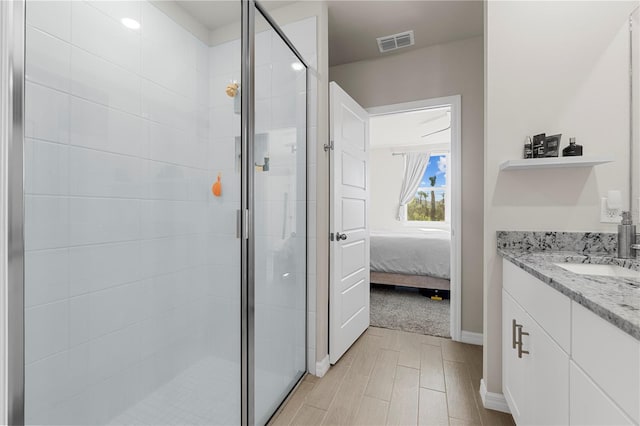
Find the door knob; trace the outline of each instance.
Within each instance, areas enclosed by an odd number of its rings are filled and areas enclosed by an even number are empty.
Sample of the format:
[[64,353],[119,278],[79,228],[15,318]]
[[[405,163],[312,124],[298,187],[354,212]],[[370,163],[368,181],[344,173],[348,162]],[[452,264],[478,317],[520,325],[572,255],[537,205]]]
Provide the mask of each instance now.
[[338,233],[340,232],[336,233],[336,240],[338,241],[342,240],[346,240],[347,239],[347,235],[344,233],[340,234],[342,233]]

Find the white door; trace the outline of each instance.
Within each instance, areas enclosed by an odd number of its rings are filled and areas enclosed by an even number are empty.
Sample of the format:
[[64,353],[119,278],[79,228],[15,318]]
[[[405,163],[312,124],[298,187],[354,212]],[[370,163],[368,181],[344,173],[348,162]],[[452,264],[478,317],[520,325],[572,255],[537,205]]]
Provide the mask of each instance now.
[[329,347],[330,363],[335,364],[355,341],[368,328],[370,307],[369,292],[370,281],[369,260],[369,230],[368,226],[369,186],[368,160],[369,156],[369,125],[367,112],[360,106],[343,90],[334,82],[330,82],[330,137],[333,144],[330,156],[331,169],[330,174],[330,231],[331,235],[330,248],[330,331]]

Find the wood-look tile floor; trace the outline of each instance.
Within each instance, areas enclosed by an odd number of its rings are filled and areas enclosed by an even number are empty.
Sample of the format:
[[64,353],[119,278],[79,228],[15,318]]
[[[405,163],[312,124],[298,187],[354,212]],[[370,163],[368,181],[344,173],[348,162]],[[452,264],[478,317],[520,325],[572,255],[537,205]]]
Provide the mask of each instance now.
[[272,420],[269,425],[477,425],[483,426],[514,425],[511,415],[483,408],[478,391],[482,372],[482,347],[464,344],[441,338],[379,328],[370,327],[356,342],[335,366],[331,368],[323,378],[307,375],[296,390]]

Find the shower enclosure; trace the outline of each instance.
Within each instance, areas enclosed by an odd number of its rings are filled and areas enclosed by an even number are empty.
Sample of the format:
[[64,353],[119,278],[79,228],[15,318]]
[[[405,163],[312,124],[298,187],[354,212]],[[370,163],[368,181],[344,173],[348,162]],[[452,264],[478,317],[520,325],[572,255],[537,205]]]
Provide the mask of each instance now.
[[12,102],[15,117],[9,149],[10,163],[9,356],[9,421],[13,424],[265,424],[306,371],[306,145],[307,64],[260,4],[250,0],[218,1],[25,1],[12,2]]

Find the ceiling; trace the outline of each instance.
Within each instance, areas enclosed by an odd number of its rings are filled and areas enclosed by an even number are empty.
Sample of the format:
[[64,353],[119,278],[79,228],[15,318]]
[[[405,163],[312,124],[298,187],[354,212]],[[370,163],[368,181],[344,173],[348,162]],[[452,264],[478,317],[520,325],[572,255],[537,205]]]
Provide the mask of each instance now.
[[[440,132],[436,131],[445,129],[450,126],[450,106],[429,109],[376,116],[370,117],[370,145],[372,149],[400,147],[421,146],[434,144],[451,143],[451,131],[447,130]],[[428,133],[438,132],[426,137]]]
[[[328,2],[329,26],[329,61],[331,66],[396,54],[410,50],[482,35],[484,21],[482,0],[461,1],[457,0],[383,0],[332,0]],[[376,38],[402,32],[414,29],[416,45],[383,54],[378,51]]]
[[[329,64],[331,66],[396,54],[410,50],[472,37],[482,35],[483,31],[483,0],[328,0]],[[201,1],[197,0],[181,0],[176,2],[183,10],[210,31],[240,21],[240,3],[236,0]],[[376,38],[402,32],[413,29],[416,45],[383,54],[378,51]],[[269,11],[295,3],[293,0],[261,0],[260,3]]]
[[[177,4],[209,30],[213,30],[232,23],[241,21],[241,3],[236,0],[217,0],[213,1],[191,0],[178,0]],[[261,0],[260,2],[267,11],[279,8],[296,2],[295,1],[273,0]]]

